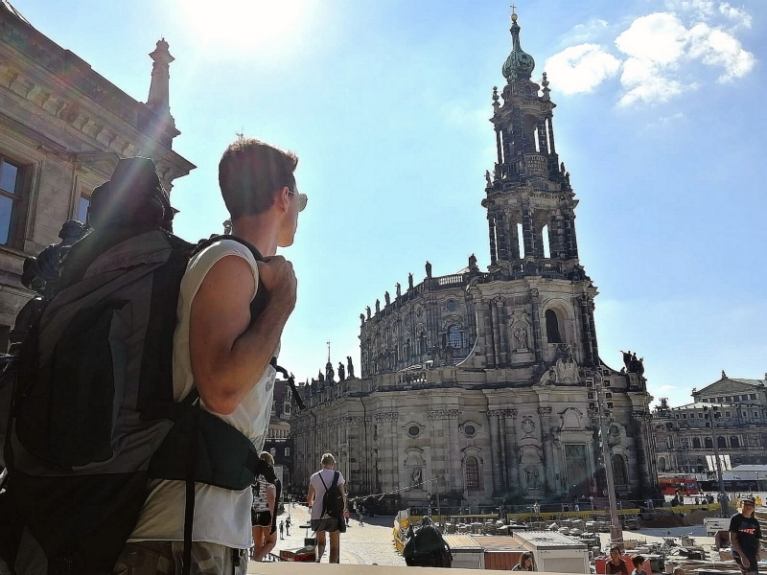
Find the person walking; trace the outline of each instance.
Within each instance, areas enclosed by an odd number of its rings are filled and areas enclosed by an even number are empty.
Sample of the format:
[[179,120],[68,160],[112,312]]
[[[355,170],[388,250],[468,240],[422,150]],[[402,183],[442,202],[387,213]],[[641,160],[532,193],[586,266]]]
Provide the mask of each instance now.
[[[263,476],[259,475],[253,485],[253,504],[251,512],[252,536],[254,544],[252,558],[257,561],[261,561],[276,545],[276,530],[272,529],[275,522],[276,486],[268,482]],[[270,453],[262,451],[260,458],[272,466],[274,461]]]
[[760,558],[760,540],[762,536],[759,521],[754,517],[755,503],[753,499],[747,498],[742,500],[742,511],[732,516],[729,527],[732,553],[733,558],[744,575],[758,574],[758,562]]
[[286,534],[289,538],[290,536],[291,518],[289,515],[288,517],[285,521],[285,526]]
[[[330,550],[329,563],[340,563],[340,533],[346,530],[345,518],[348,514],[347,499],[345,489],[345,481],[342,474],[334,469],[336,461],[334,456],[330,453],[324,453],[321,459],[322,468],[311,476],[308,490],[307,503],[311,508],[311,529],[316,532],[317,541],[316,552],[316,562],[320,562],[326,547],[326,533],[329,534],[330,544]],[[323,504],[325,494],[335,483],[343,499],[343,517],[333,517],[329,515]]]
[[280,539],[283,540],[284,540],[284,522],[282,521],[280,521],[279,527]]

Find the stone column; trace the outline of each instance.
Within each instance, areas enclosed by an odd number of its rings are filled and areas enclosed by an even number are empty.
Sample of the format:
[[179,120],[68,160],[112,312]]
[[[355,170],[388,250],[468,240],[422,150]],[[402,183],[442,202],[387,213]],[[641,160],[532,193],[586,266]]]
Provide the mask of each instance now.
[[500,364],[506,366],[510,364],[511,360],[510,356],[511,352],[511,346],[509,339],[508,321],[505,305],[505,300],[500,296],[496,299],[497,317],[498,320],[497,327],[499,335],[498,341],[499,355],[499,360]]
[[587,313],[591,330],[592,351],[593,355],[593,366],[599,366],[599,354],[597,341],[596,326],[594,316],[595,307],[593,298],[588,295],[585,299],[585,304],[587,308]]
[[553,127],[553,116],[550,111],[546,116],[546,120],[548,120],[548,141],[550,149],[550,153],[553,154],[556,152],[555,145]]
[[489,237],[490,249],[491,265],[495,264],[497,260],[496,232],[495,216],[488,213]]
[[487,412],[490,426],[491,449],[492,461],[493,491],[494,495],[500,494],[503,490],[504,479],[502,469],[502,463],[501,440],[499,432],[499,419],[503,414],[503,410],[491,410]]
[[459,417],[463,412],[457,409],[452,409],[445,412],[447,419],[447,424],[450,430],[451,444],[451,473],[455,479],[454,485],[457,490],[463,491],[463,476],[461,466],[461,454],[459,440],[459,433],[457,421]]
[[530,257],[535,255],[535,240],[534,236],[532,215],[529,205],[523,205],[522,210],[522,223],[523,233],[524,253],[525,257]]
[[501,345],[500,336],[498,306],[497,300],[494,299],[490,301],[492,322],[493,328],[493,352],[494,364],[497,368],[500,362],[500,349]]
[[564,227],[566,243],[567,257],[570,259],[577,259],[578,257],[577,241],[574,223],[575,216],[573,211],[570,207],[563,211],[564,221]]
[[505,420],[504,419],[506,433],[504,439],[506,456],[508,481],[507,488],[519,485],[519,476],[517,450],[516,428],[515,424],[518,411],[515,409],[504,410]]
[[540,303],[540,297],[538,288],[533,288],[530,292],[532,307],[532,314],[534,338],[534,345],[535,361],[538,365],[543,362],[542,345],[541,321],[539,305]]
[[508,248],[509,242],[509,238],[508,221],[503,212],[497,212],[497,216],[495,220],[496,228],[497,247],[498,253],[498,259],[505,261],[509,260]]
[[517,224],[509,217],[507,221],[508,221],[510,242],[510,255],[513,260],[521,259],[521,256],[519,246],[519,232]]

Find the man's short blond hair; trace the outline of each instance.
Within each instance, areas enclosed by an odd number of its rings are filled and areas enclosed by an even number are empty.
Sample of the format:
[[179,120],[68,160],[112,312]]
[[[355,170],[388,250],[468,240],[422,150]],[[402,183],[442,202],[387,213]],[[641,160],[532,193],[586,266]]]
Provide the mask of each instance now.
[[321,462],[322,465],[328,465],[335,464],[336,460],[332,453],[326,453],[322,455]]

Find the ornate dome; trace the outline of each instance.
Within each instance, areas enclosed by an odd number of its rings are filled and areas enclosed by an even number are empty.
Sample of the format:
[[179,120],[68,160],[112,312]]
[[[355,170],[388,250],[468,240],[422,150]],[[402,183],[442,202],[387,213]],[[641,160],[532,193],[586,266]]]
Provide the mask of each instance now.
[[512,21],[511,33],[513,41],[513,48],[511,53],[506,60],[502,68],[502,73],[508,82],[523,79],[529,80],[536,64],[533,57],[522,50],[520,42],[520,32],[521,28],[517,22],[517,16],[514,12],[511,17]]

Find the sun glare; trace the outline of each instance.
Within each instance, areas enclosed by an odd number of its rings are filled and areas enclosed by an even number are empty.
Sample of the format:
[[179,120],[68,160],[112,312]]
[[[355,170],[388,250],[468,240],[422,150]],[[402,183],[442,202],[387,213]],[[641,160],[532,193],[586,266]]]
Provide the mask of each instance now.
[[287,45],[295,44],[297,39],[295,33],[306,21],[311,2],[307,0],[182,0],[180,11],[198,40],[208,46],[217,46],[223,48],[260,48],[273,47],[282,37]]

